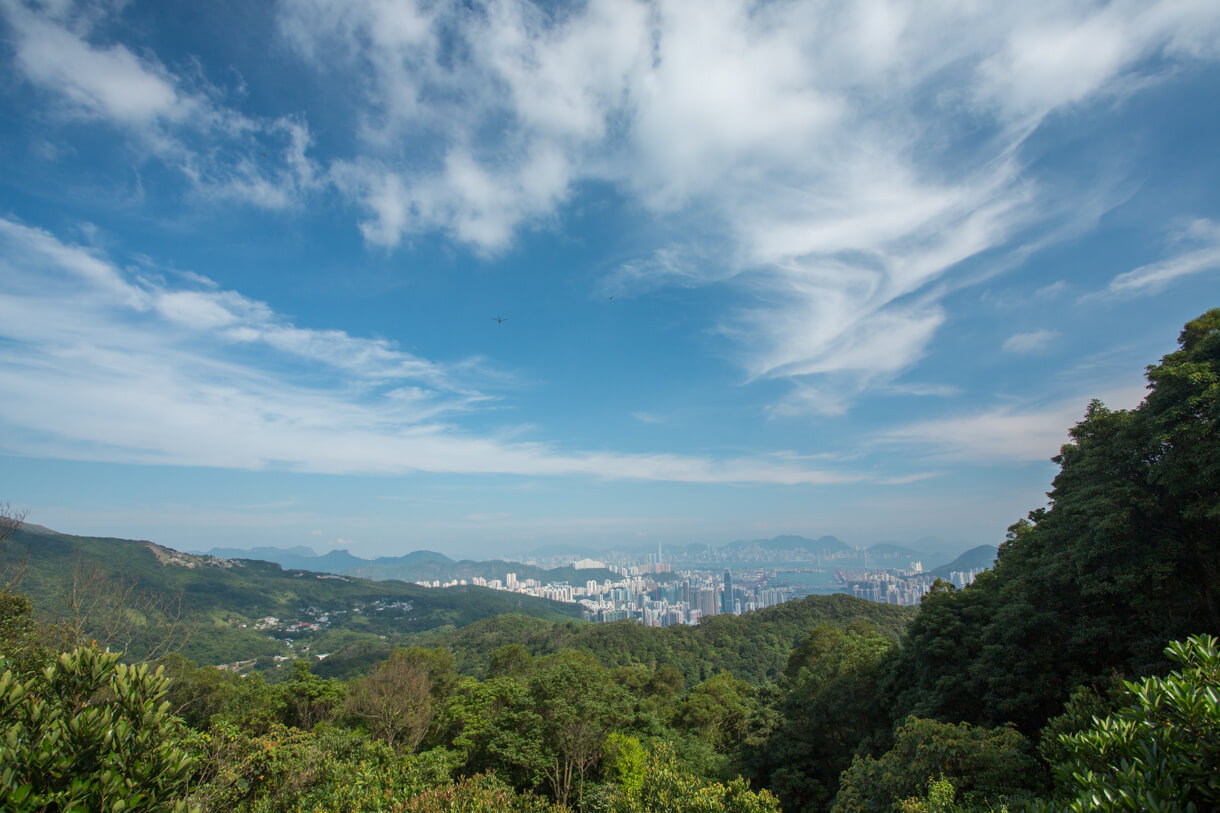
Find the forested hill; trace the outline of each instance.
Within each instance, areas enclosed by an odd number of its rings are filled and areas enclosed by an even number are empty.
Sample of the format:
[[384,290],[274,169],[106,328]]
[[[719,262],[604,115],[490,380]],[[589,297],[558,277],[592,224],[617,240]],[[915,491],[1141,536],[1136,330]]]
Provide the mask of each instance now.
[[1114,674],[1141,675],[1166,669],[1164,650],[1169,641],[1200,633],[1220,634],[1220,395],[1220,312],[1218,308],[1187,324],[1179,337],[1179,349],[1148,369],[1149,395],[1136,409],[1115,411],[1094,400],[1055,459],[1061,470],[1054,480],[1048,508],[1035,510],[1012,527],[992,571],[983,574],[970,588],[927,596],[905,642],[895,684],[897,707],[922,715],[992,724],[1012,721],[1031,734],[1059,712],[1075,687],[1103,685]]
[[928,571],[931,575],[941,578],[948,578],[954,571],[964,571],[989,569],[993,566],[998,552],[996,546],[983,545],[971,549],[964,552],[951,562]]
[[[16,531],[1,554],[6,568],[23,570],[19,585],[45,613],[68,620],[80,633],[104,641],[110,640],[136,657],[173,647],[200,664],[231,663],[261,657],[298,654],[306,646],[311,653],[326,653],[357,642],[405,643],[412,635],[441,626],[458,627],[506,612],[557,620],[579,618],[578,606],[477,587],[430,589],[395,581],[378,581],[300,570],[286,570],[273,563],[186,554],[146,541],[74,536],[33,527]],[[259,622],[271,616],[277,623]]]
[[792,650],[822,624],[851,628],[871,625],[893,640],[897,640],[916,613],[916,608],[880,604],[840,594],[821,596],[810,596],[740,616],[718,615],[705,618],[699,626],[676,625],[662,629],[648,628],[632,621],[596,625],[548,622],[542,619],[513,615],[485,619],[458,630],[442,631],[419,639],[421,643],[448,648],[454,653],[459,671],[481,677],[487,674],[490,657],[503,646],[520,645],[530,656],[545,656],[569,649],[589,652],[605,667],[639,666],[654,671],[667,667],[679,671],[689,686],[726,671],[753,684],[780,676]]

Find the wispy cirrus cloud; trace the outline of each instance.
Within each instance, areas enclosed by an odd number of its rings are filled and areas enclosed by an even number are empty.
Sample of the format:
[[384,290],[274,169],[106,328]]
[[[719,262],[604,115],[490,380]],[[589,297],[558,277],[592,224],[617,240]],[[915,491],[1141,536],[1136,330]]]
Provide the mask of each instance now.
[[420,358],[386,341],[296,326],[265,304],[192,278],[182,287],[120,267],[102,254],[63,242],[49,232],[0,218],[0,373],[9,383],[0,405],[4,452],[11,454],[119,462],[336,473],[388,474],[414,472],[580,475],[603,478],[714,483],[750,482],[816,484],[861,480],[855,473],[813,469],[797,461],[563,450],[551,444],[464,431],[456,419],[491,398],[477,387],[496,378],[468,359],[448,365]]
[[[306,62],[329,71],[337,64],[361,79],[363,156],[334,166],[339,188],[367,214],[360,227],[369,243],[392,247],[411,234],[439,231],[485,255],[507,250],[520,230],[546,222],[585,181],[609,182],[673,229],[620,265],[604,283],[610,293],[638,293],[663,285],[733,285],[742,304],[719,324],[748,378],[783,378],[804,384],[777,409],[827,412],[851,406],[808,397],[810,391],[863,392],[915,365],[945,321],[942,281],[969,260],[1011,249],[1026,231],[1050,222],[1072,190],[1040,188],[1023,153],[1033,132],[1054,112],[1139,92],[1155,56],[1165,64],[1216,58],[1220,24],[1206,2],[1104,3],[1023,3],[998,8],[949,3],[912,10],[895,2],[758,4],[736,0],[589,3],[563,12],[518,0],[492,0],[459,10],[433,4],[295,0],[280,6],[281,31]],[[1090,189],[1076,192],[1096,208]]]
[[[912,9],[893,2],[761,4],[740,0],[595,0],[569,9],[518,0],[457,4],[368,0],[285,0],[276,10],[281,43],[352,97],[346,119],[312,123],[338,132],[349,151],[314,159],[312,130],[304,115],[269,120],[245,116],[204,80],[176,75],[154,55],[99,36],[88,3],[38,4],[1,0],[19,73],[69,115],[107,121],[146,140],[158,157],[181,171],[205,200],[286,210],[312,194],[338,194],[353,210],[366,244],[393,250],[416,235],[439,234],[487,258],[509,251],[523,230],[547,226],[586,184],[603,182],[655,217],[655,234],[603,282],[608,292],[637,293],[665,285],[731,287],[738,304],[716,324],[747,379],[780,378],[795,384],[780,412],[842,412],[863,392],[884,385],[919,362],[947,319],[943,299],[972,262],[1004,263],[1045,240],[1057,213],[1081,206],[1105,212],[1092,189],[1046,189],[1030,167],[1037,155],[1031,137],[1054,114],[1129,96],[1165,70],[1220,56],[1220,19],[1206,0],[1064,4],[1050,0],[990,7],[952,2]],[[1114,280],[1115,289],[1136,290],[1212,266],[1215,254],[1203,249]],[[837,402],[809,395],[833,391]]]
[[[457,384],[459,364],[452,370],[402,351],[386,340],[354,337],[342,331],[299,328],[276,313],[267,305],[232,291],[219,290],[210,280],[189,274],[195,287],[174,288],[154,277],[132,274],[85,248],[64,243],[48,232],[0,218],[0,239],[3,243],[5,301],[9,308],[7,329],[17,339],[39,337],[52,342],[57,334],[71,337],[78,331],[97,331],[100,319],[113,319],[118,335],[129,336],[144,319],[155,320],[155,326],[165,337],[215,342],[218,347],[263,346],[310,364],[322,364],[345,376],[362,381],[419,381],[451,394],[465,391]],[[79,319],[46,321],[39,316],[55,310],[76,314]],[[102,333],[96,347],[108,346]],[[479,393],[467,392],[468,397],[479,398]]]
[[287,209],[320,184],[316,163],[307,154],[313,138],[305,121],[290,116],[270,119],[249,117],[224,102],[225,93],[199,76],[177,76],[151,53],[134,51],[121,42],[102,42],[96,34],[99,22],[121,14],[122,6],[79,2],[36,4],[15,0],[1,0],[0,17],[6,24],[18,74],[47,97],[46,112],[58,118],[107,123],[137,139],[143,154],[178,170],[190,183],[194,194],[213,202],[241,202],[267,209]]
[[1097,396],[1083,395],[1061,399],[1051,403],[1013,403],[931,420],[915,422],[884,431],[874,437],[874,443],[881,448],[902,449],[911,454],[938,460],[993,464],[1023,463],[1045,461],[1058,453],[1061,446],[1068,441],[1068,430],[1082,419],[1087,405],[1093,397],[1097,397],[1111,409],[1128,409],[1137,406],[1146,394],[1143,386],[1134,385],[1124,388],[1112,389]]
[[1005,352],[1017,354],[1028,354],[1041,352],[1049,347],[1060,335],[1058,331],[1044,329],[1035,331],[1014,334],[1006,339],[1000,348]]
[[1111,280],[1106,293],[1114,295],[1133,295],[1162,289],[1181,277],[1212,271],[1220,270],[1220,223],[1205,219],[1194,221],[1174,235],[1173,245],[1180,250],[1169,258],[1133,269],[1118,275]]

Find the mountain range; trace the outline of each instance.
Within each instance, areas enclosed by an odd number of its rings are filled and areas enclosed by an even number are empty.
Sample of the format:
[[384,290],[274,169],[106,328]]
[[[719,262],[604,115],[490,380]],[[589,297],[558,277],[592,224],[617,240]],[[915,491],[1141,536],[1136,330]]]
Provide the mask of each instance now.
[[515,574],[518,580],[534,579],[543,583],[565,582],[582,585],[590,579],[600,582],[620,578],[613,571],[602,568],[576,570],[573,566],[547,569],[523,563],[500,560],[482,561],[466,560],[456,561],[438,552],[421,550],[396,557],[359,558],[344,550],[333,550],[321,556],[303,545],[291,548],[261,547],[247,550],[231,548],[213,548],[199,555],[228,559],[261,560],[278,564],[282,567],[345,575],[374,580],[397,580],[413,582],[445,582],[465,580],[470,581],[476,578],[505,580],[508,574]]
[[843,565],[906,568],[914,561],[921,561],[926,568],[940,565],[954,558],[964,548],[933,537],[926,537],[910,545],[893,542],[885,542],[866,547],[853,546],[832,535],[813,538],[797,535],[779,535],[768,539],[738,540],[719,546],[701,543],[666,548],[667,558],[676,563],[777,563],[799,561],[836,562]]
[[[610,570],[576,570],[570,567],[547,569],[524,563],[499,560],[486,561],[456,560],[435,551],[419,550],[401,556],[363,559],[339,548],[320,555],[305,545],[290,548],[261,547],[252,549],[214,548],[203,554],[228,559],[255,559],[277,563],[284,567],[347,575],[376,580],[394,579],[406,581],[445,582],[479,577],[504,580],[508,573],[515,573],[518,579],[581,584],[590,579],[602,581],[616,577]],[[675,563],[734,563],[800,561],[836,562],[843,565],[906,568],[913,562],[922,561],[926,569],[973,570],[991,566],[996,548],[983,545],[961,554],[963,565],[944,552],[945,543],[935,538],[920,539],[920,549],[890,541],[858,549],[829,534],[815,539],[797,535],[779,535],[768,539],[736,540],[717,547],[705,544],[668,547],[666,559]],[[552,545],[544,549],[547,556],[574,555],[575,551]],[[596,552],[581,549],[580,555],[597,556]],[[650,547],[641,547],[638,551],[649,552]]]

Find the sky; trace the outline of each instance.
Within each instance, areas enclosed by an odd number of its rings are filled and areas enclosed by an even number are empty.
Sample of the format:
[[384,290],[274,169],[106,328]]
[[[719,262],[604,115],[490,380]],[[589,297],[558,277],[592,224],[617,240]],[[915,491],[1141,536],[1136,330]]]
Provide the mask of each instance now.
[[854,545],[937,537],[948,548],[1000,543],[1009,525],[1046,502],[1057,450],[1091,399],[1130,409],[1144,396],[1144,368],[1172,350],[1183,323],[1220,303],[1220,23],[1213,0],[961,2],[744,2],[740,0],[437,1],[0,0],[0,499],[61,532],[153,540],[178,549],[300,545],[376,557],[429,548],[457,557],[523,556],[536,549],[708,544],[780,534],[835,535]]

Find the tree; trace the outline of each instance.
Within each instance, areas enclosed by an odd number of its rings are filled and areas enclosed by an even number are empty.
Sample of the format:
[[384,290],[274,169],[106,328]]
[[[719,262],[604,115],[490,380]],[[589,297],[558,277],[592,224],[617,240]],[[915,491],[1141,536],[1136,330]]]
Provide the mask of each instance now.
[[540,788],[546,781],[546,768],[551,763],[550,754],[543,749],[542,719],[535,709],[524,679],[500,676],[481,682],[468,678],[461,681],[448,702],[440,721],[443,741],[460,754],[465,774],[492,771],[520,788]]
[[746,720],[749,713],[750,687],[746,682],[737,680],[727,673],[722,673],[691,689],[678,705],[676,720],[678,729],[692,732],[717,751],[723,751],[744,737]]
[[920,794],[930,777],[947,778],[962,796],[963,804],[973,807],[981,807],[1008,799],[1025,801],[1041,788],[1041,774],[1031,754],[1030,744],[1013,727],[985,728],[967,724],[947,724],[925,719],[909,718],[896,731],[894,747],[879,758],[858,755],[844,774],[831,813],[890,813],[898,803]]
[[[23,526],[27,511],[13,508],[8,502],[0,502],[0,554],[4,553],[7,546],[7,541]],[[6,561],[4,565],[0,570],[0,588],[11,589],[17,589],[24,575],[26,562],[24,558],[18,562]]]
[[832,799],[840,774],[850,766],[853,755],[879,731],[886,732],[890,726],[885,708],[877,702],[878,682],[885,659],[893,642],[874,628],[841,629],[826,623],[816,628],[790,655],[783,685],[784,690],[775,700],[778,720],[766,721],[764,717],[755,719],[771,730],[760,743],[749,737],[738,757],[751,780],[774,790],[788,810],[821,809]]
[[423,739],[433,718],[432,679],[426,659],[418,655],[422,650],[396,650],[374,673],[351,683],[346,706],[350,713],[365,721],[373,735],[391,745],[413,752]]
[[553,806],[544,799],[528,793],[520,794],[493,774],[480,774],[429,790],[412,797],[394,808],[395,813],[481,813],[485,811],[498,811],[502,813],[566,813],[567,808]]
[[510,676],[527,674],[532,668],[534,658],[520,642],[503,646],[493,652],[489,658],[488,675],[493,676],[505,675]]
[[1128,705],[1104,717],[1096,717],[1090,730],[1058,737],[1068,756],[1055,770],[1062,794],[1068,798],[1066,809],[1073,811],[1113,810],[1190,811],[1220,809],[1220,649],[1214,636],[1200,635],[1169,645],[1165,655],[1182,667],[1164,677],[1152,677],[1125,684],[1131,698]]
[[[214,716],[230,711],[234,700],[246,687],[247,682],[239,674],[209,666],[200,667],[177,653],[158,660],[157,665],[163,668],[170,682],[165,698],[170,704],[171,711],[189,726],[199,730],[206,730]],[[262,728],[271,723],[269,714]],[[266,688],[260,675],[257,680]]]
[[1190,615],[1197,628],[1220,632],[1220,553],[1214,541],[1220,536],[1220,309],[1214,309],[1186,324],[1178,339],[1179,350],[1164,357],[1160,365],[1147,368],[1151,391],[1140,411],[1147,424],[1151,449],[1149,481],[1174,524],[1165,530],[1165,545],[1182,564],[1182,568],[1165,574],[1169,589],[1186,588],[1188,599],[1181,611]]
[[336,727],[320,726],[309,732],[275,723],[259,734],[221,721],[206,731],[197,733],[186,740],[198,765],[191,798],[209,810],[228,810],[255,813],[297,813],[301,811],[326,811],[330,813],[358,813],[401,810],[400,800],[449,782],[450,755],[441,748],[422,754],[408,755],[362,733]]
[[609,671],[585,658],[569,657],[552,663],[538,670],[529,682],[529,695],[535,711],[541,719],[542,744],[549,757],[545,772],[555,798],[561,806],[567,804],[575,787],[578,802],[583,795],[584,784],[590,770],[600,761],[602,746],[610,732],[628,720],[632,704],[630,696],[610,679]]
[[32,603],[26,595],[0,588],[0,655],[7,659],[8,665],[20,674],[30,674],[41,669],[51,661],[56,651],[53,647],[61,636],[62,630],[39,623],[35,617]]
[[336,680],[320,678],[313,674],[308,661],[300,659],[293,662],[293,675],[291,679],[277,686],[283,697],[284,719],[285,724],[307,730],[311,729],[318,723],[333,720],[342,707],[345,699],[344,684]]
[[1135,410],[1111,410],[1094,400],[1054,460],[1060,466],[1047,506],[1012,527],[992,571],[966,589],[927,597],[894,665],[887,695],[899,712],[993,725],[1010,720],[1031,736],[1059,711],[1077,685],[1103,685],[1114,671],[1133,676],[1163,672],[1168,666],[1161,654],[1166,642],[1201,632],[1220,633],[1220,471],[1220,312],[1218,308],[1187,324],[1178,339],[1179,348],[1148,369],[1149,395]]
[[642,756],[638,744],[621,740],[615,743],[615,758],[610,771],[614,784],[605,788],[594,802],[593,809],[610,813],[649,813],[653,811],[682,811],[686,813],[779,813],[780,807],[775,797],[767,791],[752,792],[744,780],[738,778],[728,783],[709,782],[685,770],[668,742],[657,742]]
[[0,676],[0,809],[12,812],[53,810],[140,811],[185,810],[192,760],[177,744],[181,732],[162,698],[168,681],[160,670],[120,664],[118,654],[87,647],[60,656],[55,664],[25,680],[8,668]]
[[4,543],[17,531],[21,528],[27,515],[26,511],[13,508],[8,502],[0,502],[0,544]]
[[951,781],[942,776],[937,779],[929,779],[927,793],[922,797],[912,797],[901,801],[896,809],[901,813],[963,813],[964,809],[956,803],[956,790]]

